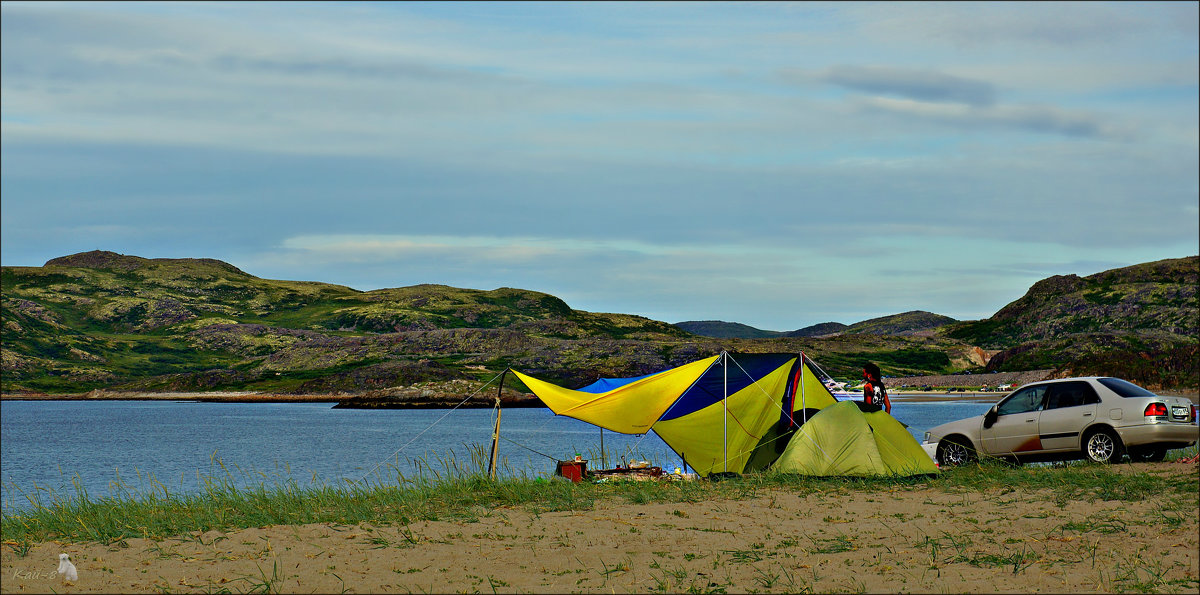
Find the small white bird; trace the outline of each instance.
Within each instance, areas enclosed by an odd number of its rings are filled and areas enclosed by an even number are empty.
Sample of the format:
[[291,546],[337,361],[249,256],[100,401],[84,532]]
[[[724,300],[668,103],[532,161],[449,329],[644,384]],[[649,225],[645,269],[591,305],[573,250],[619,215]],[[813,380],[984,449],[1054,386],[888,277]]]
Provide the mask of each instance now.
[[76,568],[70,560],[69,555],[65,553],[59,555],[59,564],[57,572],[67,581],[78,581],[78,576]]

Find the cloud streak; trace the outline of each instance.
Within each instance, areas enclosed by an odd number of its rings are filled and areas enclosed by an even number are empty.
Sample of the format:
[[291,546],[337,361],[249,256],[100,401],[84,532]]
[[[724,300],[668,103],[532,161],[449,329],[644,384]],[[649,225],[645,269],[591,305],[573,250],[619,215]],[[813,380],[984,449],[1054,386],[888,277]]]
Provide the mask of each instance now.
[[868,98],[861,101],[862,109],[906,117],[918,118],[939,124],[972,127],[1006,128],[1046,134],[1057,134],[1076,137],[1103,138],[1114,140],[1129,140],[1133,132],[1093,114],[1058,109],[1050,106],[1029,106],[1007,105],[983,107],[885,98]]
[[954,76],[930,70],[913,70],[863,66],[841,65],[829,69],[819,77],[821,81],[844,88],[876,94],[895,95],[915,101],[960,103],[972,106],[989,106],[996,102],[996,91],[993,85],[983,81]]

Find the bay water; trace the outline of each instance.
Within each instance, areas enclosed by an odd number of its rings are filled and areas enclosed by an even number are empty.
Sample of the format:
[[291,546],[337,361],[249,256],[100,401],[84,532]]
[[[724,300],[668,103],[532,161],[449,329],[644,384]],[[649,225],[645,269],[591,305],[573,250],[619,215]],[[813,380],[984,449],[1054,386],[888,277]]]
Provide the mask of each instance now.
[[[55,495],[73,496],[82,491],[90,498],[124,497],[154,491],[175,494],[202,493],[206,481],[219,477],[240,487],[294,483],[302,487],[359,482],[393,484],[400,479],[451,471],[486,469],[496,412],[490,409],[369,410],[332,408],[331,403],[223,403],[176,401],[4,401],[0,403],[0,500],[5,514],[29,508],[33,499],[48,504]],[[653,433],[637,436],[617,434],[571,418],[556,416],[545,407],[503,410],[498,472],[504,476],[550,477],[558,461],[583,456],[591,469],[608,468],[643,459],[666,470],[684,466],[679,457]],[[984,413],[992,402],[975,400],[928,402],[893,400],[893,413],[920,442],[925,430],[945,422]]]

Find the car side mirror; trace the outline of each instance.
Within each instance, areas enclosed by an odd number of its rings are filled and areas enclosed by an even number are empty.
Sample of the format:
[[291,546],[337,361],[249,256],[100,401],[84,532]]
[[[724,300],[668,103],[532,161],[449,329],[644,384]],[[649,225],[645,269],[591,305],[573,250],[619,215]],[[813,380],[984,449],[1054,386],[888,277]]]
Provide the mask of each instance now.
[[992,427],[998,418],[997,408],[993,407],[985,414],[984,419],[983,425],[984,429]]

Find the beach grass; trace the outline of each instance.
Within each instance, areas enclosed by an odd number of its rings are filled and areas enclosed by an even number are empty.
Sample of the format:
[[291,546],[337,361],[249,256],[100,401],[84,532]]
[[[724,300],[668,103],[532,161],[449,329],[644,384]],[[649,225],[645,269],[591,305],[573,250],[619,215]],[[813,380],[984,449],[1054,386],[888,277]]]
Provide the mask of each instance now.
[[[19,551],[21,544],[49,541],[118,543],[125,539],[144,537],[154,539],[264,526],[321,523],[348,525],[368,523],[403,527],[417,521],[447,520],[472,521],[503,508],[519,507],[534,513],[592,509],[599,501],[614,500],[637,504],[751,499],[773,490],[804,496],[816,495],[834,498],[860,493],[868,495],[899,490],[933,489],[952,494],[1000,489],[1003,494],[1036,494],[1038,499],[1058,502],[1106,500],[1132,502],[1163,494],[1171,504],[1159,512],[1166,524],[1196,510],[1198,496],[1194,476],[1122,472],[1121,465],[1099,465],[1084,462],[1015,466],[994,460],[947,470],[935,476],[853,478],[825,478],[773,473],[751,474],[721,481],[613,481],[594,483],[505,475],[489,480],[481,451],[463,461],[450,458],[418,462],[419,473],[410,478],[391,466],[379,469],[363,480],[303,486],[293,480],[245,482],[246,473],[220,465],[221,473],[205,476],[199,492],[173,493],[157,481],[139,490],[118,487],[115,496],[93,497],[76,480],[73,493],[56,493],[40,488],[25,495],[29,506],[3,514],[0,525],[3,541]],[[1063,531],[1114,531],[1099,518],[1094,527],[1062,527]],[[1197,454],[1196,447],[1171,452],[1167,461]],[[1020,566],[1020,558],[992,561]]]

